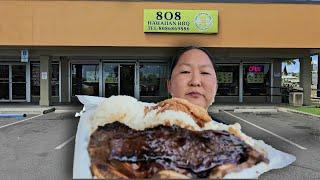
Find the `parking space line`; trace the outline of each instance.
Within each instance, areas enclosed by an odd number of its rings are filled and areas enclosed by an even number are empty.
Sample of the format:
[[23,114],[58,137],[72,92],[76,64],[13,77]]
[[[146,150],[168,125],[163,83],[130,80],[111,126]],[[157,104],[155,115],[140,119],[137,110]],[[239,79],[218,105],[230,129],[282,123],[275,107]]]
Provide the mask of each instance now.
[[53,149],[57,150],[62,148],[70,142],[76,137],[74,136],[73,136],[67,140]]
[[0,125],[0,129],[3,128],[13,125],[24,122],[25,121],[38,117],[42,116],[45,114],[42,114],[35,116],[19,121],[15,122],[1,126]]
[[228,112],[224,111],[223,112],[231,116],[240,120],[257,128],[274,136],[286,142],[299,148],[303,150],[304,150],[308,149],[291,141],[287,139],[272,132],[259,126],[252,123],[240,117],[234,115]]

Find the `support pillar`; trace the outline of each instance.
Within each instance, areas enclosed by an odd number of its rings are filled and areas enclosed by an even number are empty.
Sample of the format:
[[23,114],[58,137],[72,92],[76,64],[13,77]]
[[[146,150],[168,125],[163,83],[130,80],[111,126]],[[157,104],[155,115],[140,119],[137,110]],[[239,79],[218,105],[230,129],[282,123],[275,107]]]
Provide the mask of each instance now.
[[51,57],[49,56],[40,56],[40,98],[39,105],[44,106],[50,106],[51,104],[51,70],[52,72],[51,63]]
[[69,62],[68,58],[64,57],[59,58],[61,59],[61,101],[62,103],[69,102]]
[[303,105],[311,105],[311,90],[312,76],[312,72],[311,57],[305,57],[299,59],[300,63],[300,87],[304,88],[303,89]]

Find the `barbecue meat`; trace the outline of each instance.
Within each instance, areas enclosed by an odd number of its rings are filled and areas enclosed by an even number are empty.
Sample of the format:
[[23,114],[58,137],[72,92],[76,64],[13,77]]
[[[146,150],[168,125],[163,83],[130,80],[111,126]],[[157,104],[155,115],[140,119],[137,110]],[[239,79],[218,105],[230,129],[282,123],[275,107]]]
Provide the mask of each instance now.
[[153,128],[149,128],[140,131],[132,129],[122,123],[114,122],[100,127],[91,134],[88,149],[91,160],[91,170],[93,175],[99,178],[145,178],[156,177],[158,173],[164,170],[171,170],[179,173],[191,178],[206,178],[211,177],[222,178],[226,173],[239,170],[250,167],[262,161],[267,161],[261,153],[255,150],[237,137],[225,131],[216,131],[212,130],[198,131],[194,131],[180,127],[175,125],[171,126],[160,125]]

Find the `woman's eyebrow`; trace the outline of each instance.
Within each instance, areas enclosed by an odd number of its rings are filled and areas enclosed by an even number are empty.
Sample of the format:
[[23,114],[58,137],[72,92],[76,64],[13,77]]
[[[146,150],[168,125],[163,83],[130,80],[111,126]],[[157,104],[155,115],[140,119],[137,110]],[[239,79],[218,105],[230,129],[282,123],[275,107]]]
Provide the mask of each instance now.
[[182,63],[180,64],[178,65],[180,66],[184,66],[182,65],[189,66],[193,66],[191,64],[187,63]]
[[[198,65],[198,67],[203,68],[212,68],[214,67],[210,64],[204,64],[202,65]],[[189,63],[182,63],[178,65],[181,66],[187,66],[192,67],[193,65]]]
[[205,65],[200,65],[201,68],[206,67],[212,68],[214,67],[210,64],[203,64]]

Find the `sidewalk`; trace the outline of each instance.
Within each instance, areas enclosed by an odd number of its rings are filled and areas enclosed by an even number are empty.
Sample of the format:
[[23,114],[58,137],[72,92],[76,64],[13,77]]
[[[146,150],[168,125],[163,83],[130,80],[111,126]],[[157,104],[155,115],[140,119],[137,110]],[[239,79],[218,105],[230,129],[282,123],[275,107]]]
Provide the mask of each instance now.
[[[236,113],[275,113],[279,111],[285,112],[289,112],[307,115],[309,116],[320,117],[320,116],[302,112],[288,108],[287,109],[288,104],[239,104],[232,103],[228,104],[215,104],[209,107],[208,112],[211,113],[217,113],[220,111],[232,111]],[[36,104],[24,103],[0,103],[0,114],[16,113],[31,114],[43,114],[44,111],[49,111],[55,108],[55,112],[61,113],[64,112],[80,112],[83,106],[80,104],[74,104],[60,105],[60,104],[49,106],[40,106]]]
[[229,103],[227,104],[215,104],[209,107],[208,111],[214,113],[216,113],[220,111],[232,111],[241,113],[242,112],[264,113],[265,112],[274,113],[278,111],[278,107],[281,106],[285,106],[285,104],[247,104],[249,103],[243,104]]
[[232,111],[235,113],[255,113],[259,114],[264,113],[271,114],[269,113],[285,112],[293,113],[320,118],[320,115],[310,114],[312,113],[303,112],[289,108],[287,103],[282,103],[280,104],[215,104],[209,107],[208,112],[211,113],[217,113],[220,111]]
[[[37,114],[42,114],[43,111],[48,110],[54,108],[56,112],[71,112],[69,111],[77,112],[81,111],[83,105],[79,104],[75,104],[59,105],[60,104],[49,106],[40,106],[36,104],[24,103],[0,103],[0,113],[16,113]],[[213,104],[215,105],[209,107],[208,111],[211,112],[218,112],[223,110],[227,111],[244,112],[268,112],[266,111],[274,112],[280,104],[236,104],[232,103],[234,104]]]
[[72,104],[68,105],[60,105],[44,106],[40,106],[36,104],[24,103],[0,103],[0,113],[15,113],[34,114],[41,114],[45,111],[52,110],[50,109],[55,108],[55,112],[78,112],[82,109],[82,105],[76,105]]

